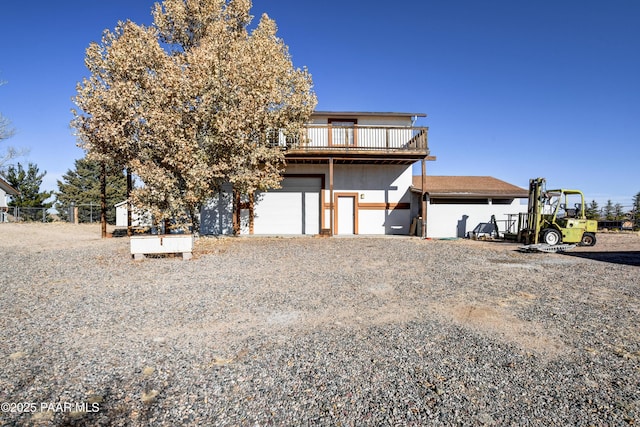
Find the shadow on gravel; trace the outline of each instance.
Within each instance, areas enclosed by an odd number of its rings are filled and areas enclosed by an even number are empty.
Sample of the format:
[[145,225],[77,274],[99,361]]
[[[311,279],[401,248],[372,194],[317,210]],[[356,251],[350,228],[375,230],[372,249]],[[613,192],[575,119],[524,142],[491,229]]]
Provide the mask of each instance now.
[[567,252],[561,252],[563,255],[588,259],[605,262],[635,266],[640,266],[640,251],[623,251],[601,252],[573,252],[569,251]]

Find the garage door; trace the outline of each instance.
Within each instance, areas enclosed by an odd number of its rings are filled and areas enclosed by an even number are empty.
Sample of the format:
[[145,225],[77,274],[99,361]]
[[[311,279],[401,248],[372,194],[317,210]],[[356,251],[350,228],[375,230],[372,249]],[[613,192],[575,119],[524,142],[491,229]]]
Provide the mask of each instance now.
[[255,201],[254,215],[254,234],[318,234],[320,225],[320,202],[321,178],[311,177],[285,177],[281,184],[283,188],[257,194]]

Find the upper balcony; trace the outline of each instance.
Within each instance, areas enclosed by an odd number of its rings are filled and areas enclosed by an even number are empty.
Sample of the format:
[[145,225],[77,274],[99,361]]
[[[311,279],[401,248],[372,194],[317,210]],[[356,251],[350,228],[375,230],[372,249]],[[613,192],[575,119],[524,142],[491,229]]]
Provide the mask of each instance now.
[[286,148],[286,157],[288,162],[319,162],[330,157],[340,161],[356,162],[395,163],[410,163],[429,157],[429,152],[427,140],[428,127],[398,126],[378,126],[364,125],[338,126],[331,124],[308,124],[302,136],[297,138],[285,137],[282,133],[273,142]]

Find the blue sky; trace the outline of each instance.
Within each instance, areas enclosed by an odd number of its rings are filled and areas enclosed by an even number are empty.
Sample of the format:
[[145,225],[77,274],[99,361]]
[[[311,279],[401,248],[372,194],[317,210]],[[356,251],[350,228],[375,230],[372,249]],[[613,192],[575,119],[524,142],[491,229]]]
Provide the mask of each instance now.
[[[393,3],[361,1],[254,0],[252,14],[257,18],[264,12],[274,19],[297,67],[307,66],[312,75],[321,110],[425,112],[428,116],[417,123],[430,127],[429,144],[438,161],[427,163],[428,175],[489,175],[526,188],[530,177],[544,176],[549,187],[578,188],[602,206],[609,199],[630,208],[632,198],[640,189],[640,3],[636,0],[540,0],[535,2],[507,0],[398,1]],[[85,76],[84,51],[91,41],[99,41],[104,28],[113,29],[118,20],[130,19],[141,24],[150,24],[152,0],[67,0],[60,2],[6,2],[0,16],[0,80],[7,82],[0,89],[0,112],[12,122],[18,133],[3,144],[31,150],[20,162],[33,162],[47,172],[42,189],[57,190],[56,182],[84,153],[77,148],[69,124],[76,83]]]

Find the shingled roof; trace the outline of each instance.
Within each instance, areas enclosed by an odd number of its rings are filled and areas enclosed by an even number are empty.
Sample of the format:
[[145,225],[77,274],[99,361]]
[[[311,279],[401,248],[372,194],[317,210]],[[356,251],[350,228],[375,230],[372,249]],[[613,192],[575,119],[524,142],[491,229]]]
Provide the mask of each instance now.
[[[467,198],[486,197],[521,198],[528,198],[528,191],[520,187],[508,183],[490,176],[425,176],[425,191],[431,197]],[[419,192],[421,187],[421,176],[413,176],[413,188]]]
[[6,194],[11,195],[17,195],[20,193],[8,183],[0,177],[0,189],[2,189]]

